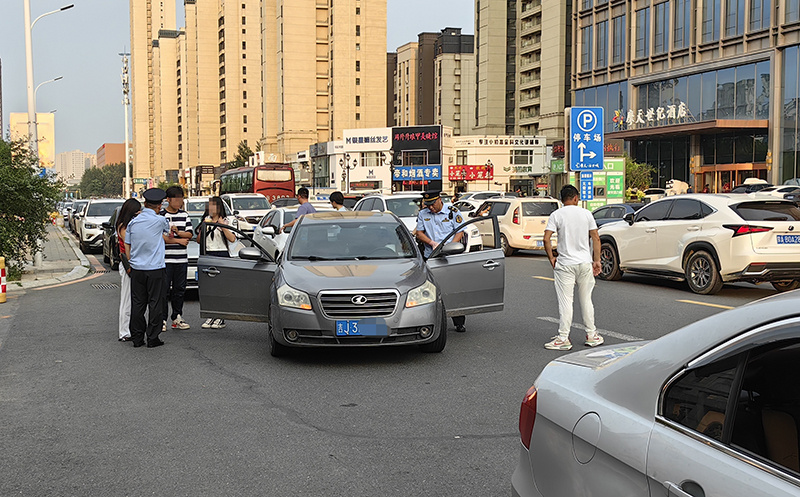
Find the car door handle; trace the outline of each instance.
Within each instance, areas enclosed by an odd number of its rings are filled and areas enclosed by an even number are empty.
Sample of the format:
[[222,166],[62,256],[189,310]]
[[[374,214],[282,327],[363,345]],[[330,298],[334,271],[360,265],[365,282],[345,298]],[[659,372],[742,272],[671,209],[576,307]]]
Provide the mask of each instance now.
[[209,268],[205,268],[201,271],[211,277],[217,276],[215,275],[221,274],[219,270],[213,267]]
[[482,267],[491,271],[500,266],[501,264],[498,262],[491,260],[484,263]]
[[682,487],[674,483],[667,481],[666,484],[669,494],[668,492],[669,497],[701,497],[705,495],[700,486],[695,483],[693,485],[699,492],[695,494],[685,491]]
[[687,228],[687,231],[699,231],[700,229],[700,227],[698,226],[691,226]]
[[649,233],[656,233],[657,229],[655,228],[649,228],[644,230],[646,231],[644,232]]

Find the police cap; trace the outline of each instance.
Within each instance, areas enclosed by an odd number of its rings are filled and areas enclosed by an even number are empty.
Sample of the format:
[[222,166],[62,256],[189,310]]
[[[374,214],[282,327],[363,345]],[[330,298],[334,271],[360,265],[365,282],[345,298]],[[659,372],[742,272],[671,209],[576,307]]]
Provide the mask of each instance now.
[[423,201],[425,205],[430,205],[436,202],[435,201],[440,199],[440,190],[428,190],[423,193]]
[[166,193],[163,189],[157,188],[151,188],[144,191],[143,196],[146,202],[155,204],[163,201],[166,197]]

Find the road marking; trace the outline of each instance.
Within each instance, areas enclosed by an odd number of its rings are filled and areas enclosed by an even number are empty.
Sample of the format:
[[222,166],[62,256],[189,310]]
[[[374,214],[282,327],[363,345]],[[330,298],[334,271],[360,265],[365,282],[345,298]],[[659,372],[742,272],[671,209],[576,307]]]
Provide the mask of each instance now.
[[79,279],[74,280],[67,282],[52,285],[33,288],[33,290],[43,290],[71,285],[77,283],[85,282],[85,281],[99,277],[104,275],[106,273],[95,273],[95,274]]
[[555,280],[552,278],[541,276],[533,276],[533,278],[538,279],[554,282]]
[[727,310],[734,309],[734,307],[717,304],[708,303],[704,302],[689,300],[677,300],[677,302],[697,305],[710,307],[723,309]]
[[[643,338],[616,332],[608,330],[598,329],[596,330],[600,335],[612,337],[622,340],[627,341],[639,341],[644,340]],[[537,319],[552,323],[559,324],[559,319],[552,317],[538,317]],[[586,327],[582,324],[578,323],[573,323],[573,328],[581,329],[585,331]]]
[[6,316],[0,316],[0,319],[5,319],[13,317],[10,315],[4,315]]

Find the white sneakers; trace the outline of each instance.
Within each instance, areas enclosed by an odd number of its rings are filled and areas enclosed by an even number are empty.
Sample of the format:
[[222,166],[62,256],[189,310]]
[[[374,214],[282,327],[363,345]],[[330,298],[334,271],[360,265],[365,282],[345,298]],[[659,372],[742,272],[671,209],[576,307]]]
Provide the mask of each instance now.
[[[561,336],[554,336],[552,340],[544,345],[545,348],[551,350],[572,350],[572,345],[568,337],[563,339]],[[585,345],[591,347],[595,347],[604,343],[604,339],[596,332],[592,334],[586,334]]]
[[223,319],[217,319],[209,318],[200,326],[204,329],[220,329],[225,327],[227,325]]
[[174,329],[185,330],[190,328],[190,325],[183,320],[181,315],[178,315],[176,319],[174,320],[173,321],[171,326],[173,330]]

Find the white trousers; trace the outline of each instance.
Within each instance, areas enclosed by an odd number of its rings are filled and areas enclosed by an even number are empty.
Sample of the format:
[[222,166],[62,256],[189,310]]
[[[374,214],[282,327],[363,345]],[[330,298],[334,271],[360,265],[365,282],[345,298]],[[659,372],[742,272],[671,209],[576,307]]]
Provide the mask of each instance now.
[[131,294],[131,279],[125,270],[124,266],[120,263],[119,268],[119,272],[121,276],[119,314],[119,338],[130,337]]
[[592,335],[596,333],[594,314],[594,309],[591,297],[595,282],[591,263],[586,263],[566,266],[556,263],[554,270],[555,287],[559,306],[559,336],[563,339],[568,339],[573,319],[573,300],[574,286],[578,286],[578,297],[582,311],[583,319],[587,334]]

